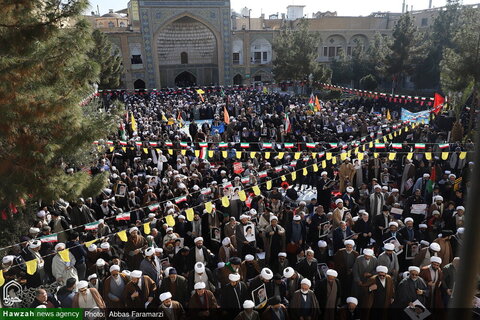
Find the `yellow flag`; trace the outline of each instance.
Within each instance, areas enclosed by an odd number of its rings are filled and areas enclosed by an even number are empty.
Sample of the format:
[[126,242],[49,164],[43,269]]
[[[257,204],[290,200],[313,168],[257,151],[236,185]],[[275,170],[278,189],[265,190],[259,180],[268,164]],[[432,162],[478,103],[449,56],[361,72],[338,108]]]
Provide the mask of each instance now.
[[266,182],[266,186],[267,190],[270,190],[272,187],[272,182],[273,181],[269,180]]
[[401,128],[398,132],[399,136],[400,135],[402,134],[402,130]]
[[387,142],[388,141],[387,136],[384,136],[383,138],[384,142]]
[[222,202],[222,206],[226,208],[229,207],[230,203],[230,202],[227,196],[223,196],[221,202]]
[[303,168],[303,176],[307,176],[308,174],[308,170],[305,168]]
[[119,232],[118,231],[117,235],[120,239],[121,241],[126,242],[128,241],[127,234],[126,235],[126,230],[123,230]]
[[69,249],[65,249],[60,251],[59,250],[59,255],[64,262],[70,262],[70,260]]
[[137,124],[135,119],[133,113],[131,113],[131,127],[132,131],[135,131],[133,132],[137,131]]
[[[102,152],[103,147],[101,146],[97,146],[97,148],[98,152]],[[124,151],[126,151],[125,149]]]
[[166,217],[166,222],[169,227],[171,227],[175,226],[175,220],[173,216],[174,215],[169,215],[167,216]]
[[441,156],[442,160],[447,160],[449,155],[449,153],[447,152],[442,152]]
[[37,269],[37,260],[35,259],[32,260],[24,262],[26,263],[26,270],[27,274],[32,275],[36,273]]
[[323,160],[322,163],[323,164],[321,164],[323,169],[327,167],[326,162],[326,160]]
[[357,147],[354,149],[354,153],[355,155],[358,154],[359,150],[359,148]]
[[362,147],[362,151],[365,151],[366,149],[366,145],[365,143]]
[[240,159],[242,155],[242,152],[241,151],[237,151],[236,154],[237,159]]
[[252,189],[255,195],[257,195],[257,196],[261,194],[261,192],[260,188],[256,185],[252,187]]
[[148,154],[148,148],[143,148],[144,153],[147,154]]
[[409,126],[405,127],[405,132],[408,132],[409,131],[409,127],[407,127]]
[[257,152],[253,151],[251,153],[250,151],[250,156],[252,159],[255,158],[256,153]]
[[328,152],[326,154],[326,160],[331,160],[332,158],[332,153]]
[[208,157],[211,158],[214,156],[214,151],[213,150],[209,150],[208,153]]
[[377,139],[376,138],[375,143],[380,143],[379,139]]
[[183,149],[181,150],[180,151],[182,155],[186,155],[186,151],[188,151]]
[[407,159],[411,160],[413,157],[413,153],[411,152],[407,154]]
[[387,109],[387,113],[386,118],[387,120],[391,120],[391,115],[389,109]]
[[4,285],[3,284],[5,283],[5,280],[3,274],[3,270],[0,270],[0,287]]
[[317,164],[315,164],[317,163],[313,164],[313,170],[314,172],[318,172],[319,169]]
[[397,132],[396,130],[393,134],[394,138],[395,137],[397,136]]
[[317,153],[316,152],[312,152],[311,155],[313,159],[315,159],[317,155]]
[[302,152],[296,152],[294,155],[294,159],[296,160],[300,159],[301,153]]
[[343,162],[347,157],[347,153],[341,153],[340,156],[340,158]]
[[265,152],[265,159],[270,159],[270,152]]
[[95,243],[98,239],[96,239],[89,241],[84,243],[84,244],[87,248],[91,245]]
[[194,212],[193,208],[189,208],[185,210],[187,220],[189,221],[193,221],[194,219]]
[[375,152],[374,153],[374,158],[378,158],[379,157],[379,153]]
[[279,151],[278,156],[279,159],[283,159],[284,155],[284,152],[280,152]]
[[114,147],[110,147],[109,149],[111,153],[112,152],[114,151]]
[[466,154],[468,153],[465,152],[461,152],[459,156],[459,158],[463,160],[464,159],[466,158]]
[[331,162],[333,163],[331,164],[336,164],[337,162],[337,157],[333,157]]
[[359,161],[360,159],[360,161],[364,159],[364,153],[358,153],[358,156],[357,154]]
[[195,157],[197,157],[197,159],[200,155],[200,150],[194,150]]
[[286,181],[286,177],[283,175],[282,174],[281,179],[282,181]]
[[122,149],[125,153],[126,151],[126,147],[122,147]]
[[223,158],[227,158],[228,154],[228,152],[226,151],[222,151],[222,156]]
[[168,149],[168,153],[169,155],[173,155],[173,150],[172,149]]
[[212,207],[212,203],[210,202],[206,202],[205,205],[205,211],[206,209],[207,213],[211,213],[213,208]]
[[391,141],[393,138],[392,134],[390,133],[388,136],[388,137]]
[[162,121],[163,121],[167,122],[168,120],[163,112],[162,113]]
[[432,159],[432,155],[431,152],[427,152],[425,153],[425,157],[427,160],[431,160]]
[[389,160],[394,160],[396,156],[396,153],[395,152],[391,152],[390,154],[389,152],[389,158],[388,156]]
[[296,171],[293,171],[291,174],[292,180],[295,181],[296,179]]
[[150,226],[150,222],[145,223],[143,225],[145,235],[146,234],[150,234],[151,231]]
[[369,143],[369,148],[373,148],[373,143],[371,140]]
[[348,150],[347,155],[347,157],[351,157],[351,150]]
[[244,190],[240,190],[238,193],[239,199],[244,202],[246,199],[246,194]]

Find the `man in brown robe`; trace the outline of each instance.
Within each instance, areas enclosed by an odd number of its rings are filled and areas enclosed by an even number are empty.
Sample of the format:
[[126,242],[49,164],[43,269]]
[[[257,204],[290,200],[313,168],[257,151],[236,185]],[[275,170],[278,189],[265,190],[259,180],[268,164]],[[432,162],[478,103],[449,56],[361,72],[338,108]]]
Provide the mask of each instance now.
[[388,310],[393,302],[394,300],[394,283],[392,277],[388,273],[388,268],[385,266],[377,266],[376,270],[377,274],[372,276],[367,280],[366,285],[368,288],[368,294],[367,299],[364,299],[364,313],[365,319],[386,319],[388,315]]
[[218,313],[219,306],[214,295],[211,291],[205,289],[206,286],[204,282],[199,282],[194,285],[195,292],[190,299],[189,304],[189,308],[191,315],[201,319],[214,318]]
[[338,274],[336,270],[330,269],[326,273],[326,278],[321,280],[316,287],[315,292],[318,302],[319,300],[320,305],[323,315],[324,320],[330,319],[334,319],[337,312],[337,306],[339,306],[341,301],[341,289],[340,282],[337,278]]
[[443,273],[440,267],[442,260],[440,257],[434,256],[430,258],[430,265],[421,268],[419,276],[424,280],[428,287],[429,291],[429,295],[427,296],[426,307],[431,310],[444,308],[442,297],[441,287],[443,279]]
[[354,167],[350,162],[350,158],[346,158],[339,168],[339,175],[340,187],[339,185],[340,190],[339,191],[343,194],[345,191],[347,184],[353,182],[353,179],[356,171]]
[[319,304],[314,292],[310,290],[311,284],[311,280],[304,278],[301,283],[301,288],[294,293],[292,300],[289,307],[291,316],[295,319],[306,320],[314,320],[318,319]]
[[145,238],[139,234],[139,231],[137,227],[133,227],[129,229],[129,237],[127,242],[126,242],[124,251],[126,256],[127,263],[129,270],[134,270],[139,269],[140,264],[143,259],[142,251],[147,247],[147,242]]
[[[72,304],[72,308],[76,308],[85,307],[80,303],[80,299],[88,298],[88,296],[90,293],[93,299],[93,300],[98,308],[105,308],[105,304],[103,299],[98,291],[94,288],[88,288],[88,282],[86,281],[80,281],[77,283],[77,287],[78,291],[73,298]],[[91,305],[88,307],[92,307]]]
[[342,300],[351,295],[350,294],[352,285],[353,277],[353,266],[359,254],[357,251],[353,250],[353,247],[355,244],[354,240],[349,239],[344,242],[345,248],[340,249],[335,253],[334,257],[334,261],[335,269],[338,273],[338,278],[340,282],[342,289]]
[[[110,276],[105,279],[103,289],[103,295],[107,308],[125,308],[125,303],[122,298],[123,292],[125,287],[129,281],[126,275],[120,272],[120,267],[117,265],[112,265],[110,268]],[[121,290],[121,294],[116,294],[117,289],[119,293]],[[113,281],[115,284],[111,285]]]
[[152,302],[157,288],[155,283],[150,277],[143,275],[140,270],[133,270],[130,275],[131,280],[127,284],[125,288],[123,297],[127,308],[137,308],[146,309],[151,302]]
[[159,298],[161,302],[161,305],[159,306],[159,310],[163,311],[165,316],[168,320],[180,320],[184,318],[185,314],[184,308],[182,306],[178,301],[172,300],[172,294],[169,292],[165,292],[161,294]]

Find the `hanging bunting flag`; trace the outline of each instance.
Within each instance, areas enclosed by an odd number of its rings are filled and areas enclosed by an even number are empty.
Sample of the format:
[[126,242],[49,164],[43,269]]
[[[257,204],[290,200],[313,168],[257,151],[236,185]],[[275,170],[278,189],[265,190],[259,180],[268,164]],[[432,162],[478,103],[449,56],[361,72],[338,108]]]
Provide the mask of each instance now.
[[158,203],[154,203],[156,204],[152,204],[148,206],[148,209],[152,212],[158,210],[160,208],[160,204]]
[[379,153],[375,152],[374,152],[373,156],[374,154],[374,158],[378,158],[379,157]]
[[272,149],[273,145],[272,143],[263,143],[263,148],[268,149]]
[[208,142],[200,142],[199,144],[200,148],[207,148],[208,146]]
[[178,204],[184,202],[188,201],[187,200],[187,195],[183,195],[175,198],[175,203]]
[[402,149],[402,144],[400,143],[392,143],[391,146],[393,149]]
[[243,177],[241,179],[241,183],[245,184],[249,183],[250,179],[248,176]]
[[193,208],[189,208],[185,210],[187,221],[193,221],[194,219],[194,212]]
[[388,156],[389,160],[394,160],[396,156],[396,153],[395,152],[391,152],[390,154],[389,152],[389,158]]
[[306,147],[309,148],[313,149],[316,148],[316,144],[314,143],[306,143]]
[[411,152],[407,154],[407,159],[411,160],[413,157],[413,153]]
[[207,202],[203,205],[205,206],[205,211],[206,209],[207,213],[211,213],[213,208],[212,205],[212,203],[211,202]]
[[296,160],[300,159],[301,155],[301,152],[295,152],[294,157],[295,161]]
[[438,145],[440,149],[444,149],[449,147],[449,144],[447,143],[443,144],[440,144]]
[[144,233],[146,234],[150,234],[151,231],[150,226],[150,222],[145,223],[143,225]]
[[414,146],[415,149],[424,149],[426,148],[425,144],[420,143],[416,143]]
[[212,191],[211,188],[207,187],[209,188],[204,188],[201,190],[201,194],[203,195],[207,195],[211,194]]
[[243,148],[249,148],[249,143],[241,143],[240,147]]
[[329,143],[330,147],[333,148],[337,148],[338,147],[338,143]]
[[37,269],[37,259],[32,259],[34,260],[27,261],[25,262],[26,266],[26,270],[27,274],[32,275],[36,273]]
[[270,159],[270,152],[265,152],[264,157],[265,155],[265,159],[268,159],[266,160]]
[[170,147],[174,146],[173,145],[173,142],[169,141],[166,141],[165,144],[165,146]]
[[157,147],[158,145],[158,143],[156,142],[149,142],[149,145],[152,147]]
[[282,174],[281,179],[282,181],[286,181],[286,177],[283,175]]
[[227,158],[228,156],[228,151],[222,151],[222,156],[223,158]]
[[238,193],[239,199],[244,202],[246,199],[246,194],[244,190],[240,190]]
[[237,151],[236,153],[236,157],[237,159],[241,159],[242,153],[241,151]]
[[295,167],[297,166],[297,161],[292,161],[290,164],[290,166]]
[[346,160],[347,156],[347,153],[341,153],[340,156],[340,160],[342,161]]
[[296,172],[294,171],[291,173],[292,181],[295,181],[296,179]]
[[331,164],[336,164],[337,162],[337,157],[333,157],[331,162],[333,163]]
[[85,229],[86,231],[90,230],[94,230],[97,229],[100,223],[99,221],[94,221],[96,222],[93,222],[85,224]]
[[268,176],[267,171],[262,171],[258,173],[259,177],[260,178],[264,178]]
[[219,143],[219,148],[228,148],[228,143],[222,142]]
[[323,169],[327,167],[326,160],[323,160],[322,163],[322,167]]
[[226,208],[230,206],[230,202],[227,196],[223,196],[221,200],[222,204],[222,206]]
[[0,270],[0,287],[4,285],[3,284],[5,283],[5,280],[3,274],[3,270]]
[[425,153],[425,157],[427,160],[431,160],[432,158],[432,153],[431,152],[427,152]]
[[197,159],[200,155],[200,150],[194,150],[195,157],[197,157]]
[[266,189],[269,190],[272,188],[272,181],[270,180],[269,179],[266,183]]
[[317,163],[313,164],[313,170],[314,172],[318,172],[319,169],[317,164],[315,164]]
[[332,158],[332,153],[328,152],[326,154],[326,160],[331,160]]
[[466,152],[461,152],[459,156],[459,158],[463,160],[464,159],[466,158]]
[[275,172],[279,172],[282,171],[282,166],[280,165],[281,166],[277,166],[274,168]]
[[294,144],[292,143],[284,143],[284,148],[290,149],[288,148],[294,148]]
[[260,188],[256,185],[252,187],[252,189],[255,195],[258,196],[261,194]]
[[283,159],[284,155],[284,152],[279,152],[278,155],[278,159],[281,159],[279,160]]
[[58,238],[57,234],[53,234],[44,236],[37,238],[43,243],[45,243],[58,242]]
[[87,247],[89,247],[93,244],[99,240],[100,239],[95,239],[84,243],[85,247],[89,248]]
[[358,153],[358,155],[357,155],[359,160],[362,161],[364,158],[364,153]]
[[383,143],[376,143],[375,146],[376,149],[383,149],[385,148],[385,144]]
[[64,262],[70,262],[70,256],[69,249],[65,249],[60,251],[59,250],[59,255]]
[[[122,146],[127,146],[127,141],[122,140],[118,142],[120,143],[119,144]],[[141,146],[141,141],[140,144]]]
[[250,151],[250,156],[252,159],[255,158],[256,154],[255,150],[254,152],[253,150],[251,153]]
[[303,176],[307,176],[308,175],[308,171],[307,168],[304,167],[303,170]]
[[129,221],[130,219],[130,212],[126,212],[124,213],[123,213],[116,215],[116,221]]
[[185,148],[189,147],[188,146],[188,142],[186,142],[182,141],[181,143],[180,141],[180,147]]

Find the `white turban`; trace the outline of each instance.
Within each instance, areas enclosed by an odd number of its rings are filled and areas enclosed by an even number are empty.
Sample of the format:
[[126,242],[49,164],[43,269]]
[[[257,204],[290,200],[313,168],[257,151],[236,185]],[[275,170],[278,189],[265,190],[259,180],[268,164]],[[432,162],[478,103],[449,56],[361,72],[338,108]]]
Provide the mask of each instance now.
[[197,243],[199,241],[203,241],[204,240],[203,237],[197,237],[194,239],[194,243]]
[[138,270],[135,270],[131,272],[130,277],[135,278],[140,278],[142,275],[142,271]]
[[283,274],[285,278],[289,278],[292,277],[295,272],[293,268],[292,267],[288,267],[283,270]]
[[233,274],[229,274],[229,280],[233,282],[239,281],[240,279],[240,275],[237,273],[231,273]]
[[327,247],[327,242],[323,240],[319,240],[318,243],[318,247],[323,248]]
[[436,263],[440,264],[442,263],[442,259],[441,258],[436,256],[432,256],[430,259],[430,263]]
[[365,255],[368,256],[372,256],[374,255],[374,251],[371,249],[367,249],[369,248],[365,249],[364,248],[363,253],[364,257]]
[[160,297],[161,302],[163,302],[168,299],[171,299],[172,298],[172,294],[169,292],[165,292],[161,294]]
[[249,309],[254,308],[255,305],[253,301],[251,300],[245,300],[243,303],[243,308],[245,309]]
[[252,261],[254,260],[254,256],[250,254],[247,254],[245,257],[245,261]]
[[408,268],[408,272],[416,271],[416,272],[420,273],[420,268],[416,266],[409,266]]
[[303,280],[302,278],[301,284],[305,284],[309,286],[310,288],[311,286],[311,281],[309,279],[305,278]]
[[385,266],[379,265],[381,266],[377,266],[376,271],[378,273],[382,272],[383,273],[388,273],[388,268]]
[[115,264],[111,266],[109,270],[111,274],[112,271],[120,271],[120,266]]
[[88,287],[88,282],[84,280],[80,281],[79,281],[76,286],[77,290],[78,290]]
[[384,246],[384,250],[391,251],[395,250],[394,249],[394,244],[392,243],[386,243]]
[[436,252],[438,252],[442,249],[441,248],[439,244],[434,242],[435,243],[431,243],[429,247],[432,250]]
[[204,282],[197,282],[194,286],[194,288],[195,290],[204,289],[206,288],[206,286]]
[[196,273],[201,274],[205,272],[205,267],[203,263],[201,262],[197,262],[194,267]]
[[351,303],[353,304],[358,305],[358,301],[357,298],[353,297],[349,297],[346,299],[346,303],[348,304]]
[[261,277],[266,280],[271,280],[273,277],[273,272],[268,268],[263,268],[261,271]]
[[331,276],[336,277],[338,276],[338,272],[336,270],[332,269],[328,269],[326,273],[327,276]]

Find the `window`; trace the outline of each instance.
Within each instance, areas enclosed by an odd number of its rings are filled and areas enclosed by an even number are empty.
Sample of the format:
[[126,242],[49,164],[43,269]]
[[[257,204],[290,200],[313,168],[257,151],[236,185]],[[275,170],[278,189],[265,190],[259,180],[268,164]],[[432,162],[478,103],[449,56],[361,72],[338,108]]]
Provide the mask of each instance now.
[[265,62],[268,60],[268,53],[266,52],[261,53],[263,54],[262,60]]
[[144,63],[142,61],[141,55],[132,55],[131,62],[131,64],[140,64]]
[[353,47],[349,46],[347,48],[347,55],[350,56],[352,55],[352,48]]
[[341,47],[337,47],[337,50],[336,55],[339,56],[342,54],[343,50],[343,48]]
[[333,47],[328,47],[328,57],[334,57],[335,55],[335,47],[331,46]]
[[115,26],[115,24],[114,23],[110,21],[108,24],[109,29],[110,28],[114,28]]
[[261,63],[261,54],[263,53],[259,52],[254,52],[254,63]]
[[254,81],[257,82],[261,82],[261,75],[258,75],[254,77]]
[[184,52],[182,52],[181,55],[181,64],[188,64],[188,53]]
[[233,64],[234,64],[238,65],[240,62],[240,53],[236,52],[234,52],[233,55]]
[[422,18],[421,21],[421,25],[422,27],[427,26],[428,26],[428,18]]
[[120,22],[120,27],[122,27],[122,28],[126,27],[126,26],[125,22],[121,21],[123,22]]
[[323,50],[323,56],[327,57],[328,55],[328,47],[324,47]]

